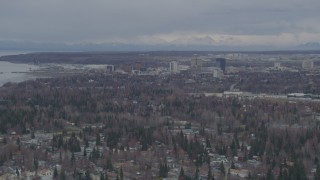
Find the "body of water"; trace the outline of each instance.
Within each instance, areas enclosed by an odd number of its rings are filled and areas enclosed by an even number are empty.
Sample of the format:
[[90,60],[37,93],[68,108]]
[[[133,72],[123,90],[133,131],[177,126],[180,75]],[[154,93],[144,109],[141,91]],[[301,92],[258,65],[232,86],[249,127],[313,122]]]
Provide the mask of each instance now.
[[14,55],[22,54],[33,53],[30,51],[6,51],[0,50],[0,58],[1,56]]
[[16,64],[8,62],[0,61],[0,87],[4,84],[8,82],[21,82],[27,80],[34,79],[37,77],[25,72],[29,72],[37,69],[40,67],[36,66],[27,64]]
[[[33,79],[37,78],[31,75],[31,74],[25,72],[29,72],[38,69],[39,67],[34,65],[24,64],[18,64],[2,61],[0,61],[0,88],[4,84],[8,82],[21,82],[27,80]],[[27,53],[27,52],[7,51],[0,51],[0,56],[20,54]]]

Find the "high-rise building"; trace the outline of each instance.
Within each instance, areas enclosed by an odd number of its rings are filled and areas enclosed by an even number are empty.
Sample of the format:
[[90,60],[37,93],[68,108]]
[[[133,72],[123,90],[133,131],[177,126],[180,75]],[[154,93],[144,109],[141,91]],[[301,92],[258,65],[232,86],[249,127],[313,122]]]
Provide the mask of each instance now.
[[113,65],[107,65],[106,68],[108,72],[114,72],[115,69]]
[[125,72],[129,73],[133,73],[132,72],[133,69],[131,64],[125,64],[123,68]]
[[179,72],[178,65],[177,61],[173,61],[169,63],[169,71],[172,73],[178,73]]
[[224,58],[216,58],[216,63],[217,67],[218,67],[224,72],[225,72],[226,66],[226,59]]
[[135,70],[140,71],[141,71],[142,65],[142,63],[140,62],[136,62],[135,65]]
[[202,67],[202,61],[203,60],[199,59],[195,58],[197,59],[192,59],[191,62],[191,69],[195,71],[201,71]]

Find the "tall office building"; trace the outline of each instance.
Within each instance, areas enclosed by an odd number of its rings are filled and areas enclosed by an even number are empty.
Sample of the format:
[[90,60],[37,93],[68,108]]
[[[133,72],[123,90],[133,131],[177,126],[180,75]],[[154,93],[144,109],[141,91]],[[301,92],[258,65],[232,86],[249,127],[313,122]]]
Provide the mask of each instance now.
[[179,72],[178,65],[177,61],[173,61],[169,63],[169,71],[172,73],[178,73]]
[[226,59],[224,58],[216,58],[216,62],[217,66],[218,67],[224,72],[225,72],[226,66]]
[[192,59],[191,62],[191,69],[195,71],[201,71],[202,67],[202,61],[203,60],[199,59],[195,58],[197,59]]
[[142,65],[142,63],[140,62],[136,62],[135,65],[135,70],[140,71],[141,71]]
[[110,72],[114,72],[115,68],[114,69],[114,65],[107,65],[106,68],[107,71]]
[[125,72],[129,73],[133,73],[132,72],[133,69],[132,64],[125,64],[123,68]]

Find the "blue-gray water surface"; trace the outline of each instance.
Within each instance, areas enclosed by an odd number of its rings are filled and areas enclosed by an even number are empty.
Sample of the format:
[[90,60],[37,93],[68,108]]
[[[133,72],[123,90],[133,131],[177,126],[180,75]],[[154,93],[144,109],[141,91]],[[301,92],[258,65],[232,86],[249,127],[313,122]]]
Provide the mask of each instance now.
[[[38,66],[27,64],[18,64],[2,61],[0,61],[0,88],[4,84],[8,82],[21,82],[27,80],[33,79],[37,78],[35,77],[29,73],[25,73],[38,69],[39,68]],[[11,55],[24,53],[26,52],[14,52],[4,51],[0,51],[0,56]]]

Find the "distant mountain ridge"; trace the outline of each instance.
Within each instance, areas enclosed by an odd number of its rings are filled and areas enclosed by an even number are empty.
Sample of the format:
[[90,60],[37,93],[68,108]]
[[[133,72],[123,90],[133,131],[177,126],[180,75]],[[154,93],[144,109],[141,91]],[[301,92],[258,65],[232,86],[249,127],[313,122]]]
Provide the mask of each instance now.
[[303,44],[299,45],[299,48],[303,49],[314,50],[319,50],[320,48],[320,43],[318,42],[310,42]]

